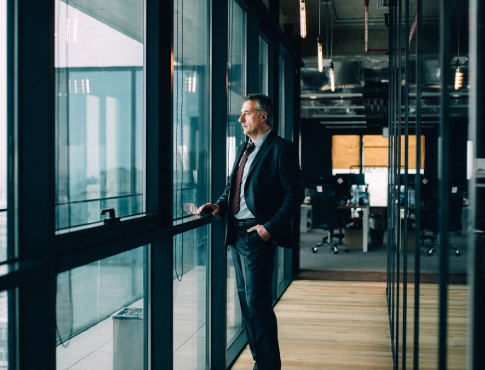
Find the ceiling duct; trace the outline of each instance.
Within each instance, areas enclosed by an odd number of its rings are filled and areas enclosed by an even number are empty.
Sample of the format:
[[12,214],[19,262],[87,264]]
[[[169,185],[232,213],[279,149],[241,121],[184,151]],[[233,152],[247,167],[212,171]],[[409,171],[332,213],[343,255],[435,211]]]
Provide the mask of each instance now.
[[382,9],[380,8],[388,7],[389,5],[389,0],[377,0],[377,9]]

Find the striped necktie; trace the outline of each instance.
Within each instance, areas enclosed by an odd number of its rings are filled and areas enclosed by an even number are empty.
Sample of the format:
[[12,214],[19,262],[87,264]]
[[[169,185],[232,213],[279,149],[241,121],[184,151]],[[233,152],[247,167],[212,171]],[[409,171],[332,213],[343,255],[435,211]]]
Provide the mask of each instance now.
[[240,204],[240,196],[241,184],[245,165],[247,161],[248,157],[250,153],[255,147],[254,143],[250,143],[247,147],[243,156],[241,159],[234,184],[234,187],[231,196],[231,209],[233,216],[239,212]]

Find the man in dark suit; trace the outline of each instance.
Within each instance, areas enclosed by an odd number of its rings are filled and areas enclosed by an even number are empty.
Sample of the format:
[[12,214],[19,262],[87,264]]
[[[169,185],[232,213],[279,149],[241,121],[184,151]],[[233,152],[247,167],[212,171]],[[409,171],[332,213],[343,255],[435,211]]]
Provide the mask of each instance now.
[[271,290],[276,246],[289,248],[293,247],[293,240],[291,222],[298,213],[300,205],[304,198],[304,190],[297,153],[292,143],[276,135],[270,128],[273,118],[273,106],[270,98],[262,94],[250,94],[244,98],[244,102],[239,120],[246,135],[250,138],[249,142],[243,144],[237,149],[236,161],[224,192],[215,204],[208,203],[199,208],[199,213],[211,213],[226,218],[226,246],[230,246],[234,263],[239,298],[243,317],[247,331],[251,352],[256,363],[253,369],[264,370],[281,370],[281,364],[277,334],[277,322],[272,306],[272,294]]

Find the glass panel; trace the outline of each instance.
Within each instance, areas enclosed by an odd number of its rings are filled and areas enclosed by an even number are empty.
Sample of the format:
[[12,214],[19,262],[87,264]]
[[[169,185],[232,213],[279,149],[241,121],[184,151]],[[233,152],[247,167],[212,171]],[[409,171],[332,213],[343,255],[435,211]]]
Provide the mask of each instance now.
[[7,256],[7,88],[6,84],[7,78],[7,58],[6,54],[7,50],[7,37],[6,30],[7,12],[6,3],[5,1],[0,4],[0,159],[0,244],[0,262],[6,260]]
[[210,91],[209,87],[210,73],[210,47],[209,0],[188,0],[181,2],[177,2],[174,7],[174,84],[173,97],[174,137],[174,202],[173,213],[174,219],[192,215],[198,209],[189,205],[206,204],[209,200],[209,181],[210,177],[209,168],[210,116]]
[[[234,0],[230,0],[228,8],[229,25],[228,46],[228,117],[227,146],[228,150],[227,167],[227,175],[229,175],[235,162],[236,148],[246,140],[241,125],[238,121],[244,97],[246,92],[246,26],[245,13],[241,6]],[[233,342],[244,328],[237,291],[235,273],[230,250],[227,255],[227,342],[228,348]]]
[[227,175],[229,175],[235,162],[236,148],[246,140],[241,124],[238,122],[243,102],[243,98],[246,94],[246,24],[245,13],[241,6],[235,0],[231,0],[228,7],[229,13],[228,58],[228,113],[227,148],[228,152],[227,165]]
[[184,233],[174,237],[173,307],[174,320],[173,324],[174,366],[174,370],[192,370],[209,368],[208,345],[207,301],[208,297],[207,286],[209,277],[208,267],[209,227],[205,226]]
[[264,38],[260,36],[259,39],[259,92],[267,95],[269,94],[268,83],[268,68],[269,64],[268,55],[268,44]]
[[279,130],[278,130],[280,137],[287,138],[286,128],[285,111],[285,58],[283,54],[280,54],[279,57]]
[[144,327],[144,311],[145,301],[144,282],[146,275],[146,266],[145,261],[146,247],[141,247],[59,274],[57,278],[57,369],[94,369],[98,368],[115,369],[125,368],[123,364],[130,364],[132,368],[143,369],[144,363],[145,334]]
[[73,7],[60,0],[56,0],[55,17],[56,119],[56,225],[58,229],[101,221],[100,209],[113,208],[118,216],[126,216],[144,212],[144,164],[143,82],[143,60],[144,0],[131,1],[128,7],[126,2],[115,0],[101,9],[93,4],[86,4],[81,10]]
[[0,369],[8,369],[8,296],[7,291],[2,291],[0,294]]
[[278,264],[277,269],[278,276],[277,274],[278,290],[278,296],[281,292],[279,290],[280,284],[283,282],[284,278],[285,258],[285,249],[281,248],[277,248],[277,258]]

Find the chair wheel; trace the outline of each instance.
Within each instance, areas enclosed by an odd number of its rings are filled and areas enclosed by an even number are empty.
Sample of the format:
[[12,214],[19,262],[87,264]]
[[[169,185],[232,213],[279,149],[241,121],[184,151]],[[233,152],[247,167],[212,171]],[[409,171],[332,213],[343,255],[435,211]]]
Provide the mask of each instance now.
[[313,253],[317,253],[317,247],[315,246],[313,247],[312,248]]
[[428,256],[432,256],[433,252],[433,249],[432,248],[428,250],[427,254]]
[[336,248],[334,248],[334,254],[338,254],[338,249]]
[[348,247],[347,249],[344,250],[346,254],[347,253],[349,252],[349,251]]
[[458,249],[456,252],[456,256],[459,257],[460,256],[460,252]]

